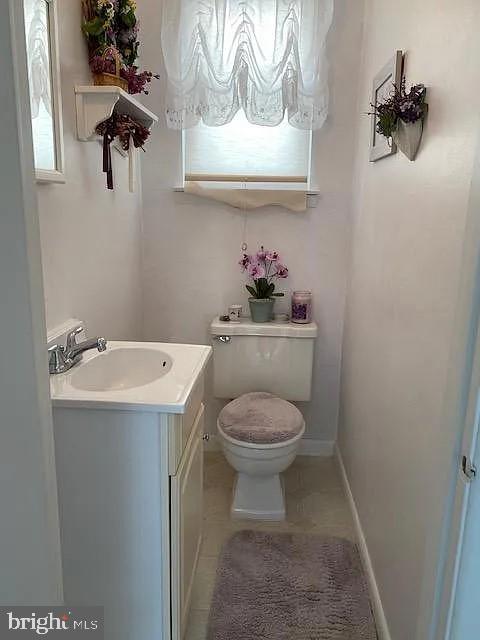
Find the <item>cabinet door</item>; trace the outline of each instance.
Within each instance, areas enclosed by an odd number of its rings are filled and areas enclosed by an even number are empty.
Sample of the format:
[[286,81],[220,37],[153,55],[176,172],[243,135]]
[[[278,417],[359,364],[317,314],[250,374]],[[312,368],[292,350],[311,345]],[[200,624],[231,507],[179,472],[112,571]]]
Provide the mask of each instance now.
[[182,640],[186,629],[192,588],[199,556],[202,533],[203,507],[203,450],[204,408],[202,403],[199,410],[179,467],[176,475],[171,477],[171,527],[172,571],[172,640]]

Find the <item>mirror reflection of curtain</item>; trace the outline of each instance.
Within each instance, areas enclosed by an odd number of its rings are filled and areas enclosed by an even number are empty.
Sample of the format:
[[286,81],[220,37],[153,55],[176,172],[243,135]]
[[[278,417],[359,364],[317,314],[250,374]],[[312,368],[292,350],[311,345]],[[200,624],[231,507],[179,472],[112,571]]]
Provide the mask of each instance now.
[[36,169],[55,170],[55,143],[52,98],[52,85],[50,53],[49,9],[47,0],[24,0],[28,72],[31,103],[32,125],[34,146],[35,164]]
[[27,48],[31,97],[31,101],[32,117],[38,117],[39,111],[40,101],[42,101],[47,111],[51,114],[51,93],[49,51],[48,14],[48,9],[46,0],[27,0],[26,4],[31,4],[30,11],[31,19],[27,35]]
[[333,18],[333,0],[164,0],[162,26],[162,46],[168,77],[166,115],[169,128],[180,129],[194,126],[201,120],[208,126],[220,126],[230,122],[241,108],[250,123],[267,126],[279,126],[286,113],[291,126],[302,129],[318,129],[323,125],[328,111],[328,74],[325,50],[327,34]]

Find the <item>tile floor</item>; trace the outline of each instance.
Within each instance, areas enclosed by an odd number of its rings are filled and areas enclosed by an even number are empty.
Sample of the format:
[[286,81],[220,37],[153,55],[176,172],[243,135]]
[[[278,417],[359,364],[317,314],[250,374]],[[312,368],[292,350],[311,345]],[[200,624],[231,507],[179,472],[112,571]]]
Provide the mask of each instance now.
[[223,543],[234,531],[247,528],[254,529],[295,532],[306,532],[343,537],[354,540],[354,530],[348,504],[344,494],[338,469],[334,458],[298,457],[292,466],[284,473],[287,508],[287,521],[280,523],[269,523],[230,519],[229,512],[234,476],[234,472],[221,453],[211,452],[205,456],[204,523],[204,536],[196,579],[193,589],[190,618],[185,640],[205,640],[209,608],[214,586],[217,561]]

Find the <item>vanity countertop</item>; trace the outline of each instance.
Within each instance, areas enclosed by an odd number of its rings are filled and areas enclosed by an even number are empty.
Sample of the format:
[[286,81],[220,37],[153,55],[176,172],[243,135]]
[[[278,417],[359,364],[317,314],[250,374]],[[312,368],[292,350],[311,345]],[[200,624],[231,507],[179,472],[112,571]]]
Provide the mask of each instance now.
[[203,345],[178,344],[151,342],[125,342],[109,341],[105,353],[94,351],[85,352],[81,362],[65,373],[50,376],[50,388],[53,408],[62,407],[96,409],[114,409],[118,410],[181,414],[185,413],[189,398],[195,385],[202,375],[211,356],[212,347]]

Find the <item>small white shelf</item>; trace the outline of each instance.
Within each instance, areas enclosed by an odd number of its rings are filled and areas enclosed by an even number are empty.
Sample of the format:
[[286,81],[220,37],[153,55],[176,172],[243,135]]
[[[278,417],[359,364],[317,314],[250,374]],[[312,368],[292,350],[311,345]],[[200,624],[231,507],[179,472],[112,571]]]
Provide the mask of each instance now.
[[158,121],[158,117],[144,106],[136,99],[119,87],[111,86],[75,86],[77,121],[77,133],[79,140],[86,141],[98,139],[95,130],[98,124],[112,115],[114,110],[129,115],[149,129]]

